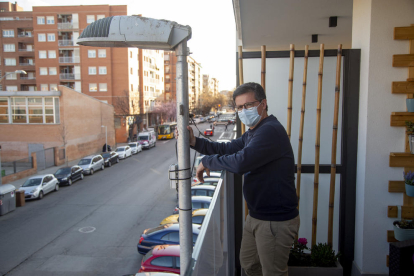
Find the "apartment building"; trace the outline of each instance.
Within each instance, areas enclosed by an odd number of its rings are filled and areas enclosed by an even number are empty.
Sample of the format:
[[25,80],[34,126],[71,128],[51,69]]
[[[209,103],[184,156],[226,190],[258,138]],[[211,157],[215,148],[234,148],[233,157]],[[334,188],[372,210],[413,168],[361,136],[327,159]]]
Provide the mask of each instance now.
[[[187,56],[188,68],[188,79],[189,101],[189,105],[190,111],[201,106],[201,100],[200,96],[202,92],[203,85],[201,75],[201,64],[195,61],[194,57]],[[176,70],[177,58],[174,52],[165,52],[164,58],[165,76],[165,91],[164,100],[171,100],[176,101]]]
[[214,96],[218,95],[219,91],[219,83],[218,79],[214,78],[210,78],[210,76],[206,74],[203,74],[203,93],[208,93],[212,96]]
[[[0,81],[0,90],[15,91],[19,90],[22,91],[36,90],[35,54],[34,47],[33,24],[32,12],[25,12],[18,5],[7,2],[0,2],[0,12],[1,10],[0,21],[1,34],[0,41],[1,45],[0,76],[5,78]],[[13,73],[17,70],[24,70],[28,74],[19,74]]]

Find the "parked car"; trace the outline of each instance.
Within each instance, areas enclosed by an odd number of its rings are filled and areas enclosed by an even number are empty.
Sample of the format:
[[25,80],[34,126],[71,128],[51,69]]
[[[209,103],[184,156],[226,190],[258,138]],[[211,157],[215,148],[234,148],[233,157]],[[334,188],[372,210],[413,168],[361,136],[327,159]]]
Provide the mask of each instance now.
[[204,196],[213,197],[216,187],[217,186],[211,185],[195,185],[191,187],[191,195],[194,196]]
[[140,143],[138,142],[132,142],[128,144],[130,146],[132,153],[132,154],[136,154],[142,151],[142,147]]
[[[220,171],[210,171],[210,176],[207,176],[207,174],[205,171],[203,174],[204,181],[207,181],[207,179],[211,179],[218,180],[215,182],[219,182],[218,181],[221,176],[222,172]],[[192,179],[192,183],[196,183],[199,182],[199,181],[195,175],[195,173],[194,172]],[[194,169],[196,172],[196,167]]]
[[192,184],[192,187],[202,185],[206,185],[217,186],[219,181],[219,178],[205,178],[204,181],[204,183],[198,181]]
[[212,129],[207,129],[204,131],[204,135],[207,136],[214,136],[214,130]]
[[[201,225],[208,210],[209,209],[203,208],[201,209],[197,209],[192,212],[192,223],[195,224],[199,224]],[[170,223],[178,223],[179,221],[179,214],[175,214],[168,217],[161,221],[160,225],[162,225]]]
[[205,123],[207,121],[205,117],[200,117],[199,119],[199,123]]
[[[145,254],[155,246],[157,245],[170,244],[179,244],[179,226],[178,222],[173,224],[167,224],[163,225],[150,229],[146,229],[141,236],[137,245],[138,252],[141,254]],[[195,243],[197,238],[200,231],[200,225],[192,224],[193,240],[193,244]]]
[[229,119],[228,122],[230,124],[235,124],[236,123],[236,119]]
[[[192,196],[192,209],[193,211],[197,209],[205,208],[209,208],[212,198],[213,197],[205,196]],[[177,205],[178,206],[174,208],[173,214],[178,214],[179,212],[179,206]]]
[[104,160],[104,165],[110,167],[115,163],[119,163],[119,156],[117,152],[112,151],[110,152],[105,152],[101,154]]
[[116,149],[116,151],[120,159],[124,159],[130,156],[132,156],[132,151],[130,147],[128,146],[121,146]]
[[76,165],[75,166],[69,167],[63,167],[57,170],[54,174],[54,175],[57,179],[60,185],[62,184],[66,184],[70,186],[74,182],[77,180],[81,180],[84,178],[83,169]]
[[105,166],[103,157],[100,155],[91,155],[81,159],[78,163],[78,167],[79,166],[83,169],[85,174],[89,174],[91,175],[95,173],[93,172],[100,170],[104,170]]
[[18,189],[24,191],[26,199],[42,199],[44,195],[50,192],[59,190],[59,183],[57,179],[51,174],[44,175],[39,175],[31,177],[25,181],[25,183]]
[[168,272],[173,273],[180,274],[180,245],[157,245],[146,254],[143,258],[141,263],[141,267],[139,272]]

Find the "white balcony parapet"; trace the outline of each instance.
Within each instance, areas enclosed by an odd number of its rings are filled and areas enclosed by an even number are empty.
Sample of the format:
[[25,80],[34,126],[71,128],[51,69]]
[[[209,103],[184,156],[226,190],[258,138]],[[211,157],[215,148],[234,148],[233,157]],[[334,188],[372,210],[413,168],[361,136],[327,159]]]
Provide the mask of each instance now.
[[76,56],[72,57],[59,57],[59,63],[80,63],[80,58],[79,56]]
[[62,74],[58,74],[60,75],[60,79],[63,80],[71,80],[80,79],[80,74],[68,73],[60,73]]
[[19,63],[19,66],[33,66],[36,64],[34,63]]
[[71,22],[67,23],[57,23],[58,25],[58,29],[73,29],[73,23],[69,23]]
[[34,52],[34,48],[30,49],[18,49],[19,52]]
[[74,40],[58,40],[58,46],[74,46],[75,42],[74,44]]

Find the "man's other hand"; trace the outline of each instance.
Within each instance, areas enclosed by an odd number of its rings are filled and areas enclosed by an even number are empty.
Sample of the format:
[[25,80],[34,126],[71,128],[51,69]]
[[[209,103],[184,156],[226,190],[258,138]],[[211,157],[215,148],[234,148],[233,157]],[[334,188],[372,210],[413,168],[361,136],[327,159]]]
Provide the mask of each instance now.
[[[192,127],[188,126],[187,127],[187,128],[189,132],[189,142],[192,147],[194,147],[196,143],[196,139],[194,135]],[[178,131],[178,128],[176,128],[175,131],[175,137],[177,140],[179,135]]]
[[210,169],[209,169],[205,167],[204,167],[202,162],[201,161],[198,167],[197,166],[196,176],[198,180],[199,181],[203,183],[204,183],[204,180],[203,175],[204,171],[206,172],[207,176],[210,176]]

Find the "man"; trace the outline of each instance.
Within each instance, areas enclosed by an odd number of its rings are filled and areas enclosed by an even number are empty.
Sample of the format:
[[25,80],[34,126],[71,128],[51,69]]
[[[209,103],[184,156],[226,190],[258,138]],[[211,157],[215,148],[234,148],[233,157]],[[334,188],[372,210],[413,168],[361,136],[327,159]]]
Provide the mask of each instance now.
[[240,256],[241,265],[248,276],[262,275],[267,276],[288,275],[288,269],[287,265],[290,249],[298,232],[300,223],[299,214],[297,207],[297,197],[294,183],[295,165],[293,151],[285,129],[275,117],[267,114],[268,107],[265,92],[259,84],[253,83],[247,83],[238,87],[234,92],[233,97],[240,120],[250,129],[239,138],[229,143],[218,143],[195,137],[192,128],[188,127],[190,134],[190,144],[193,149],[205,155],[198,166],[196,174],[199,181],[204,182],[203,175],[204,170],[209,175],[210,170],[225,170],[235,173],[244,175],[244,181],[243,192],[249,211],[244,228]]

